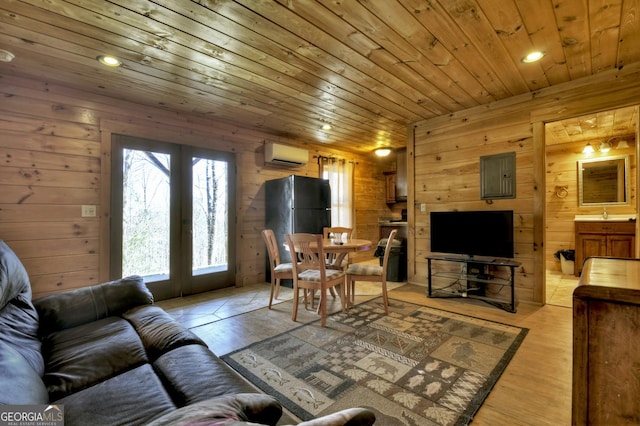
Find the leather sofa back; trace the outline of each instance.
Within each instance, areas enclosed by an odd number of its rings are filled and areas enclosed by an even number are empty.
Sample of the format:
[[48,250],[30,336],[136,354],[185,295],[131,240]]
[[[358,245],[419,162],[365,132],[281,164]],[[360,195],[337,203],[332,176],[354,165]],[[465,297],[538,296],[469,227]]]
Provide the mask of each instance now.
[[118,316],[135,306],[153,304],[153,297],[140,276],[131,276],[117,280],[43,297],[33,302],[40,316],[40,335],[45,336],[53,332],[89,323],[111,316]]

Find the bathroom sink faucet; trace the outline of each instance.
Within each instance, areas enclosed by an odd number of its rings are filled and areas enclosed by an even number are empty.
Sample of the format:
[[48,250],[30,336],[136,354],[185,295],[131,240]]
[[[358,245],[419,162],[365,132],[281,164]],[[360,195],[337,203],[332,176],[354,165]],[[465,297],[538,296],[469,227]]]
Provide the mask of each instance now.
[[606,220],[608,218],[608,214],[605,206],[602,216],[602,218]]

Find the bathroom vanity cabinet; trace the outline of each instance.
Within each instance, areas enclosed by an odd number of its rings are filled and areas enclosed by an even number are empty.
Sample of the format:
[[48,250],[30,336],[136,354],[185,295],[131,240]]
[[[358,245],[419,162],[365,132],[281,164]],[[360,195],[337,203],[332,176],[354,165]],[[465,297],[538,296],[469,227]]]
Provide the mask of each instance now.
[[576,244],[575,253],[574,271],[576,276],[580,276],[585,259],[595,256],[602,256],[622,258],[631,258],[635,257],[635,231],[636,225],[635,221],[627,221],[603,220],[597,221],[575,221],[575,240]]

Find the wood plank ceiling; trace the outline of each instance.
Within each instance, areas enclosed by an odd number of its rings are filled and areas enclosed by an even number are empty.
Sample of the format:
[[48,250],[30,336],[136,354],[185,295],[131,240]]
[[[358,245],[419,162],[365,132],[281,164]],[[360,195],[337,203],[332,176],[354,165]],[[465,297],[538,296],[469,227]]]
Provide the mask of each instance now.
[[[640,61],[640,0],[277,0],[203,0],[197,1],[175,0],[3,0],[0,4],[0,48],[16,55],[12,62],[0,62],[0,74],[28,76],[147,105],[220,119],[305,143],[320,143],[360,152],[372,151],[377,145],[404,146],[408,124],[525,93]],[[105,68],[95,60],[101,54],[117,55],[124,64],[119,68]],[[547,54],[539,62],[526,64],[520,60],[533,49]],[[321,131],[322,124],[332,125],[332,130]]]

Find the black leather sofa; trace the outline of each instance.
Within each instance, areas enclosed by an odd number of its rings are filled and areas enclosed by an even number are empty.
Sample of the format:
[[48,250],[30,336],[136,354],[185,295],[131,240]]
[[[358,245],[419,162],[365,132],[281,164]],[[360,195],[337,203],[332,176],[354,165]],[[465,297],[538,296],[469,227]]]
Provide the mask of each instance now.
[[[13,405],[52,404],[63,407],[65,425],[166,425],[203,423],[228,424],[255,424],[276,425],[282,414],[282,408],[277,399],[259,392],[213,353],[200,338],[171,318],[165,311],[154,305],[152,296],[140,277],[131,277],[49,296],[32,301],[28,275],[19,259],[4,242],[0,242],[0,403]],[[368,425],[375,421],[373,414],[366,410],[355,408],[304,423],[304,425]]]

